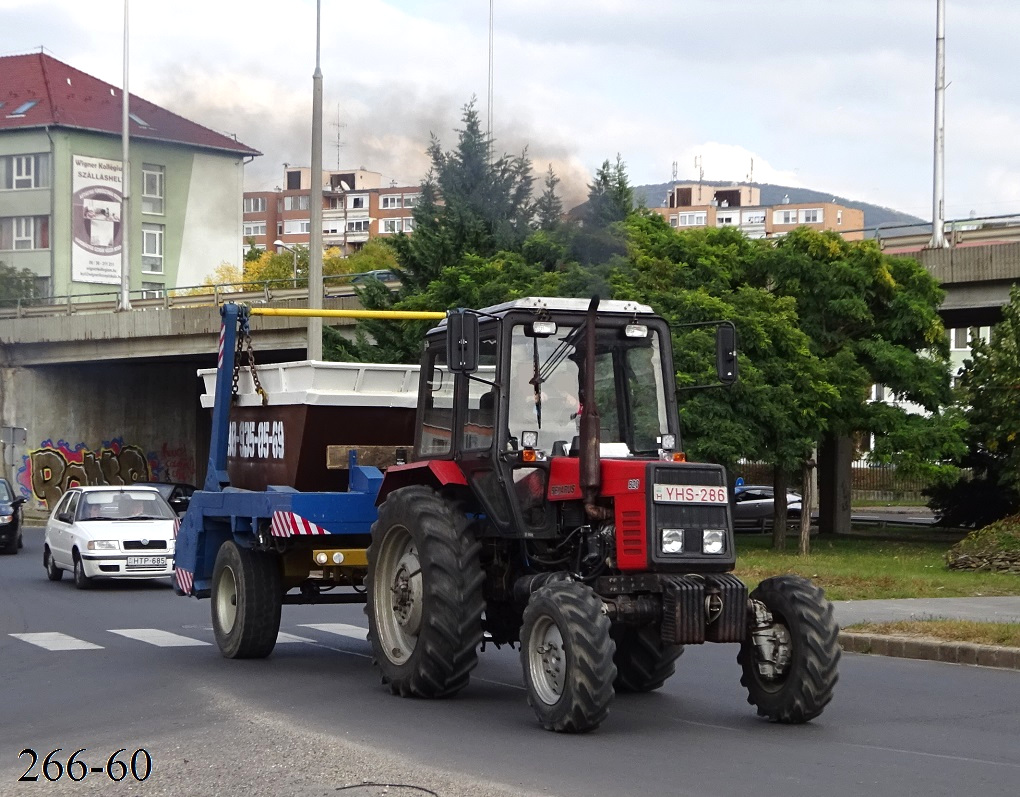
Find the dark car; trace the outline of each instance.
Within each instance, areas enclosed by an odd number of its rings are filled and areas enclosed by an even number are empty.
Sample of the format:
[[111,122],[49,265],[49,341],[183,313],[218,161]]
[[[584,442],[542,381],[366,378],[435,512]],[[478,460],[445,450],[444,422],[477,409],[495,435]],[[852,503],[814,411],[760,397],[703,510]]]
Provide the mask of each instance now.
[[[772,527],[774,512],[774,488],[770,485],[740,485],[734,489],[733,520],[735,529],[754,529],[764,531]],[[798,522],[801,514],[802,498],[798,493],[787,491],[787,513],[789,522]]]
[[0,478],[0,552],[13,555],[23,546],[22,531],[22,506],[27,500],[21,496],[16,498],[9,482],[5,479]]
[[178,516],[182,516],[187,510],[192,495],[197,489],[194,485],[183,483],[140,482],[136,485],[156,488]]

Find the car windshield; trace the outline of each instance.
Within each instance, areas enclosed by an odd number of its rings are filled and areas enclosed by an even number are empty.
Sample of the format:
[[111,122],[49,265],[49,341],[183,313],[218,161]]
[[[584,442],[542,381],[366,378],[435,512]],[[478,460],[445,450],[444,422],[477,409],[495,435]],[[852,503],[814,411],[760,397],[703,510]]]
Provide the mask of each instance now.
[[78,520],[86,521],[97,520],[137,520],[172,519],[177,516],[160,494],[152,490],[103,490],[83,493],[78,509]]

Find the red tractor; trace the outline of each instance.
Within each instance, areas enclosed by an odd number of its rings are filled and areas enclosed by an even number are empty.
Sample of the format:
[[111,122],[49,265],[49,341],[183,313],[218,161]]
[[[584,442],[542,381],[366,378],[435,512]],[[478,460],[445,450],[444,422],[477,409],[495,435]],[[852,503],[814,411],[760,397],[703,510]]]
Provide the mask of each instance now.
[[[528,698],[544,728],[584,733],[604,721],[616,691],[644,692],[658,688],[672,675],[685,644],[736,642],[743,683],[758,713],[780,723],[803,723],[819,715],[832,697],[840,652],[832,607],[821,589],[799,576],[767,578],[752,592],[734,575],[735,553],[727,475],[720,465],[686,462],[680,446],[670,327],[647,306],[619,301],[529,298],[482,310],[453,312],[427,335],[422,360],[413,461],[386,470],[367,554],[367,612],[374,657],[391,691],[404,696],[443,697],[463,689],[484,643],[519,645]],[[722,324],[717,334],[717,366],[723,384],[737,378],[733,326]]]

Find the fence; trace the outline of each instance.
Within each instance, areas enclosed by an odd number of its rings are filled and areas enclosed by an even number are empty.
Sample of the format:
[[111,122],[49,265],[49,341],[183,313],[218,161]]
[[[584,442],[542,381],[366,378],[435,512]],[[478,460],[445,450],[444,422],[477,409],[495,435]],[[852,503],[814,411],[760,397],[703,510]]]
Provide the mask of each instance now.
[[[856,464],[851,467],[851,481],[852,501],[916,501],[921,504],[927,502],[921,491],[928,486],[928,482],[920,477],[907,477],[898,475],[895,466],[872,466]],[[735,479],[739,477],[747,484],[773,484],[773,466],[763,463],[742,463],[733,468],[731,476]],[[799,478],[790,485],[791,489],[798,490]]]

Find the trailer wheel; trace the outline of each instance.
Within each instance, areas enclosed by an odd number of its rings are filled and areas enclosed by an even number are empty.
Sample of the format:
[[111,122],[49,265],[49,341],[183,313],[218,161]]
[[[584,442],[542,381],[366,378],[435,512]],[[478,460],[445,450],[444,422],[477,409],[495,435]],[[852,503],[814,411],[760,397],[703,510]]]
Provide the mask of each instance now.
[[603,604],[590,587],[575,581],[552,582],[534,592],[525,608],[521,633],[521,658],[528,700],[543,727],[558,732],[580,733],[594,730],[606,718],[614,693],[613,684],[617,674],[614,658],[615,646],[610,634],[610,622],[603,609]]
[[837,666],[839,661],[838,626],[834,618],[833,608],[821,589],[806,579],[790,575],[765,579],[749,596],[751,601],[759,601],[772,614],[772,626],[757,627],[754,611],[749,612],[751,623],[748,635],[742,643],[737,659],[742,668],[741,684],[748,690],[748,702],[756,707],[758,714],[776,722],[792,724],[804,723],[818,716],[830,701],[838,678]]
[[269,655],[275,647],[280,625],[283,593],[279,563],[275,556],[250,550],[228,540],[219,549],[214,566],[211,593],[211,611],[214,634],[221,653],[228,658],[263,658]]
[[639,627],[618,625],[613,627],[611,634],[616,644],[615,663],[618,671],[614,686],[617,692],[648,692],[659,688],[675,672],[677,660],[684,650],[682,645],[662,645],[659,628],[653,624]]
[[477,663],[477,649],[482,639],[481,617],[484,606],[481,589],[480,543],[468,532],[459,529],[451,506],[429,487],[411,486],[390,493],[379,509],[367,555],[368,562],[366,611],[374,659],[382,672],[382,680],[395,695],[436,698],[452,695],[468,684],[470,671]]

